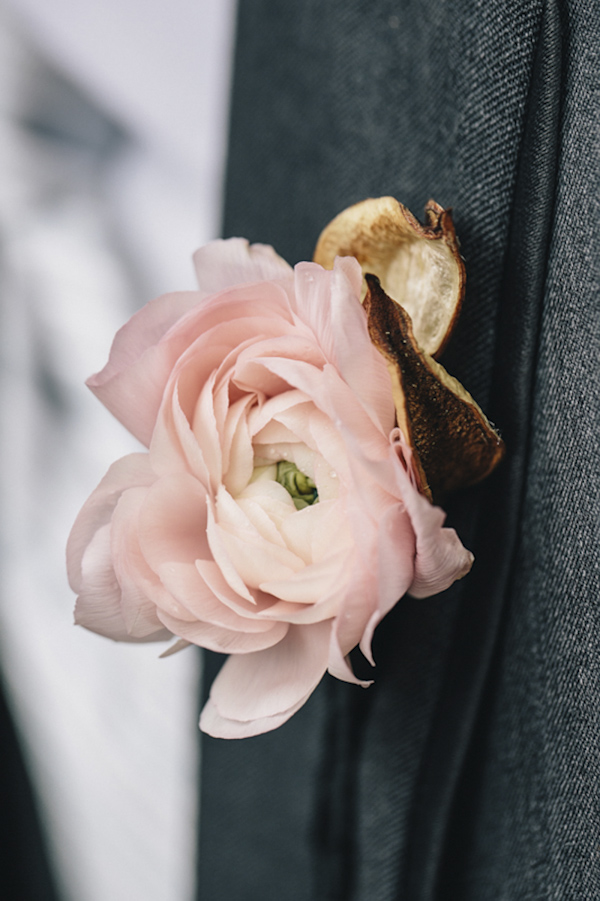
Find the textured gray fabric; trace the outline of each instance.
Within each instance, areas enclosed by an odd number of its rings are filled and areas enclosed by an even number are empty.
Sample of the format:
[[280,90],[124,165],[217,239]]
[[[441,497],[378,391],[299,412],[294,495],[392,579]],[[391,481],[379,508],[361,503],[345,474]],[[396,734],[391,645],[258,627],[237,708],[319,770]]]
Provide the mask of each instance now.
[[[247,874],[252,826],[239,818],[226,835],[218,805],[204,805],[199,898],[324,899],[339,901],[488,901],[600,897],[598,778],[600,774],[600,524],[598,215],[600,10],[593,0],[532,0],[528,2],[433,0],[335,0],[281,4],[271,0],[241,0],[224,232],[270,243],[291,262],[310,256],[319,231],[342,208],[365,197],[392,193],[418,214],[429,196],[453,208],[469,276],[464,313],[443,362],[464,383],[500,428],[508,446],[507,460],[487,483],[456,495],[447,506],[450,520],[477,558],[471,576],[438,598],[422,601],[403,599],[376,632],[376,684],[366,692],[328,680],[319,688],[300,727],[312,752],[295,754],[295,775],[288,779],[287,837],[294,857],[269,852],[282,821],[271,817],[268,800],[258,811],[263,841],[260,885]],[[293,727],[272,735],[267,766],[246,742],[224,750],[221,742],[205,742],[204,778],[232,822],[245,793],[240,780],[226,782],[221,765],[225,756],[259,799],[299,736]]]

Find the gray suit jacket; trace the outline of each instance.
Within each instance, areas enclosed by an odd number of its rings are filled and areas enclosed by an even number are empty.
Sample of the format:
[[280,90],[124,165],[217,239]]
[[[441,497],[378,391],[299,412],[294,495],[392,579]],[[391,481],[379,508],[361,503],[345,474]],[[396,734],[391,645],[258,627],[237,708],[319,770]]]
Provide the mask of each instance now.
[[[204,738],[199,896],[204,901],[453,901],[600,898],[600,511],[599,136],[600,6],[593,0],[470,0],[296,0],[241,0],[224,232],[271,244],[291,262],[310,257],[319,231],[341,209],[368,196],[393,194],[418,215],[429,197],[453,208],[467,268],[467,295],[460,324],[442,362],[464,384],[503,433],[509,454],[490,481],[458,494],[447,504],[449,519],[477,560],[471,575],[438,598],[401,601],[376,631],[376,684],[367,692],[326,678],[304,709],[276,733],[231,743]],[[209,678],[220,661],[210,658]]]

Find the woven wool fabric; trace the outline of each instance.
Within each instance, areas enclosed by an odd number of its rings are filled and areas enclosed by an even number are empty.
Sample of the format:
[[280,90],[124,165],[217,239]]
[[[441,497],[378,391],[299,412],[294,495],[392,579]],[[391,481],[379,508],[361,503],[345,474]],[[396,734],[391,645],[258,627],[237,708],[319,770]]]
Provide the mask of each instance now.
[[464,383],[502,432],[509,454],[489,482],[455,496],[447,506],[450,520],[477,559],[471,575],[439,598],[401,601],[375,633],[376,683],[367,692],[326,679],[302,712],[275,733],[233,744],[204,738],[199,899],[310,901],[491,901],[538,898],[592,898],[600,896],[598,780],[600,775],[600,533],[598,209],[600,8],[591,0],[534,0],[510,5],[498,0],[376,0],[305,0],[285,5],[272,0],[241,0],[224,232],[271,244],[292,263],[310,257],[319,231],[339,210],[367,196],[393,194],[418,214],[430,196],[453,209],[469,276],[463,315],[442,362]]

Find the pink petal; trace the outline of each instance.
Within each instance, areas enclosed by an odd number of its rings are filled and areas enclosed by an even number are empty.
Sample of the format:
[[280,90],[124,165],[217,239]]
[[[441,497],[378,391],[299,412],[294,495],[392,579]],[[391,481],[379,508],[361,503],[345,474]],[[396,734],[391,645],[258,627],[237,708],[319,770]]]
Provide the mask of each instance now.
[[349,292],[352,296],[360,298],[363,288],[363,276],[361,268],[356,258],[349,256],[337,256],[334,261],[334,279],[338,278],[338,282],[344,280],[345,284],[342,289],[334,284],[334,290],[341,290],[341,293]]
[[[171,595],[190,613],[189,623],[200,621],[221,627],[227,630],[252,633],[267,632],[273,625],[257,618],[255,609],[243,616],[229,605],[225,604],[216,596],[202,576],[198,566],[192,563],[171,562],[161,566],[159,572],[162,583]],[[174,617],[188,619],[188,617],[181,617],[177,611],[164,610]]]
[[286,578],[304,567],[303,560],[287,548],[284,542],[274,543],[264,537],[229,493],[222,487],[219,491],[217,501],[217,519],[216,532],[220,535],[220,540],[237,572],[245,584],[251,588],[257,588],[267,572],[274,578]]
[[342,653],[338,639],[334,631],[332,631],[328,667],[328,672],[338,680],[357,685],[363,688],[368,688],[373,682],[373,680],[362,680],[355,676],[350,663],[350,658]]
[[[344,568],[348,562],[348,553],[343,550],[336,553],[327,554],[320,562],[311,564],[283,579],[269,578],[264,580],[259,586],[261,590],[289,603],[301,605],[310,605],[310,612],[319,619],[325,618],[323,613],[318,611],[319,602],[331,595],[333,589],[345,583]],[[336,614],[336,610],[329,613],[329,617]]]
[[77,593],[82,588],[82,559],[87,547],[98,529],[110,522],[113,512],[122,493],[130,487],[151,485],[156,478],[147,454],[138,453],[129,455],[116,461],[109,470],[82,508],[72,528],[67,545],[67,568],[70,587]]
[[232,380],[241,391],[254,393],[266,396],[275,396],[288,390],[288,384],[285,377],[280,377],[272,372],[270,367],[263,365],[262,359],[245,359],[236,366],[234,376]]
[[87,546],[81,563],[82,587],[76,603],[75,620],[77,624],[116,640],[127,640],[128,636],[120,605],[121,591],[113,568],[110,544],[110,524],[106,524],[96,531]]
[[[266,337],[275,337],[291,327],[283,314],[282,292],[274,285],[247,287],[242,298],[215,298],[208,301],[198,322],[190,323],[196,332],[199,326],[204,328],[199,335],[192,333],[186,349],[174,365],[170,385],[178,384],[182,409],[190,421],[192,421],[199,391],[211,376],[217,384],[225,377],[229,380],[237,361],[248,348],[252,348]],[[267,311],[251,315],[252,308],[257,305],[257,298],[252,296],[260,290],[260,306],[269,301]],[[181,330],[184,330],[185,323],[181,323]],[[172,390],[167,385],[165,392]]]
[[268,424],[257,433],[253,443],[256,445],[270,445],[274,444],[296,442],[299,440],[298,435],[281,423],[275,420],[271,420]]
[[266,594],[263,596],[275,602],[260,611],[258,615],[262,618],[271,621],[280,621],[296,625],[306,625],[333,619],[338,615],[346,586],[333,586],[329,594],[320,598],[317,604],[311,605],[282,600],[276,600],[273,595]]
[[222,539],[222,532],[216,524],[212,507],[209,505],[208,512],[207,537],[212,556],[229,588],[243,599],[252,604],[257,604],[247,585],[243,581],[234,565]]
[[211,489],[215,493],[222,480],[223,462],[221,442],[221,436],[218,429],[214,407],[214,399],[213,395],[215,383],[215,373],[212,373],[202,388],[198,396],[192,422],[192,429],[206,465]]
[[341,433],[345,441],[352,439],[353,443],[351,450],[357,450],[361,455],[365,454],[374,459],[382,459],[389,454],[388,432],[384,433],[357,400],[357,396],[341,378],[336,369],[330,364],[326,364],[323,370],[301,361],[275,358],[261,358],[261,365],[292,387],[304,392],[322,412],[328,416],[335,430]]
[[229,493],[236,497],[247,485],[252,475],[254,466],[254,455],[248,423],[248,411],[253,401],[252,395],[248,395],[230,406],[224,425],[220,433],[222,452],[222,463],[224,474],[224,483]]
[[[282,486],[270,479],[263,482],[254,482],[245,489],[242,496],[236,499],[237,505],[249,522],[263,539],[272,544],[287,548],[297,554],[296,549],[290,546],[284,539],[281,532],[282,524],[297,513],[296,509],[290,496]],[[285,500],[282,495],[282,491],[288,496]]]
[[216,738],[229,739],[237,739],[246,738],[272,731],[282,725],[294,715],[306,702],[310,696],[312,689],[296,704],[282,713],[269,717],[259,718],[249,722],[239,721],[225,718],[221,716],[212,700],[208,700],[202,712],[199,725],[202,731]]
[[[391,389],[391,379],[384,359],[371,342],[368,331],[366,314],[359,299],[360,293],[355,293],[358,264],[352,265],[352,258],[336,258],[332,277],[331,308],[332,327],[335,343],[336,367],[376,426],[387,436],[394,425],[395,413]],[[355,362],[360,358],[360,366]]]
[[159,344],[160,340],[173,324],[203,297],[197,292],[182,292],[163,296],[149,303],[134,315],[117,333],[111,349],[108,362],[102,370],[88,379],[86,384],[100,400],[127,429],[144,444],[148,446],[165,385],[174,361],[183,348]]
[[338,678],[348,681],[357,682],[346,660],[348,654],[358,643],[366,658],[373,664],[371,652],[371,640],[375,627],[405,593],[413,578],[415,542],[411,524],[402,504],[388,497],[386,505],[372,521],[354,495],[348,503],[348,518],[355,537],[352,561],[353,565],[348,574],[348,591],[342,603],[333,629],[329,671]]
[[164,632],[163,626],[157,616],[157,605],[155,600],[158,594],[164,605],[165,592],[157,578],[148,567],[139,547],[138,532],[139,515],[147,492],[145,488],[135,488],[125,491],[116,507],[111,524],[111,555],[115,572],[121,591],[121,608],[128,635],[132,638],[148,638],[156,632]]
[[173,655],[191,646],[190,642],[183,639],[180,639],[176,641],[168,648],[162,653],[159,656],[160,659],[164,659]]
[[159,477],[181,472],[193,474],[203,485],[210,484],[210,475],[207,463],[189,422],[180,407],[177,386],[175,386],[171,397],[165,399],[158,416],[149,449],[153,468]]
[[257,654],[282,641],[289,627],[286,623],[272,623],[270,629],[260,632],[244,632],[229,630],[221,626],[198,621],[190,622],[181,621],[160,610],[158,616],[166,627],[174,634],[201,647],[220,653],[229,653],[237,655]]
[[294,390],[289,390],[268,399],[261,404],[253,408],[249,414],[249,426],[252,436],[257,436],[263,429],[267,427],[272,420],[279,420],[280,414],[289,408],[299,406],[303,404],[311,404],[310,398],[302,392]]
[[308,325],[324,355],[329,362],[335,362],[335,338],[333,334],[331,318],[331,273],[312,263],[304,262],[296,264],[294,271],[294,288],[297,313],[300,321]]
[[[211,478],[218,483],[221,476],[221,457],[219,440],[212,402],[212,393],[216,377],[215,369],[229,348],[217,345],[204,352],[196,343],[191,346],[196,356],[185,354],[174,368],[164,391],[163,403],[158,414],[150,445],[150,452],[154,469],[161,475],[182,471],[192,472],[206,485]],[[197,423],[198,435],[194,434],[195,406],[202,406],[205,422],[201,424]],[[200,434],[203,439],[201,446],[197,440]]]
[[203,579],[219,600],[241,616],[253,619],[272,606],[273,600],[270,596],[258,591],[252,591],[250,602],[234,592],[228,584],[215,561],[208,561],[198,560],[195,565]]
[[304,567],[303,561],[285,547],[279,546],[267,541],[257,532],[233,533],[217,525],[216,530],[231,562],[242,580],[248,588],[254,589],[259,588],[268,572],[275,580],[280,579],[285,580]]
[[158,575],[162,566],[173,562],[194,563],[197,558],[211,558],[206,536],[207,516],[207,500],[206,489],[191,475],[180,473],[160,478],[148,491],[140,515],[139,536],[141,550],[149,566]]
[[[201,292],[187,292],[179,302],[179,295],[167,296],[149,304],[126,324],[116,337],[107,366],[99,373],[88,380],[88,385],[110,411],[145,445],[149,444],[165,389],[177,361],[194,343],[200,335],[203,342],[212,329],[224,323],[233,327],[241,319],[262,317],[274,327],[274,317],[284,317],[291,323],[292,317],[286,292],[281,286],[273,283],[232,288],[226,295],[205,299]],[[164,325],[173,318],[172,308],[180,315],[163,335]],[[175,297],[175,301],[168,302],[170,297]],[[170,310],[167,316],[163,308]]]
[[346,656],[357,646],[373,613],[377,608],[377,589],[376,576],[363,561],[356,561],[348,575],[347,588],[342,601],[332,630],[328,661],[328,671],[338,679],[367,687],[371,682],[364,682],[355,678]]
[[377,586],[378,594],[376,607],[366,625],[360,640],[360,648],[365,657],[374,665],[371,650],[372,636],[377,625],[405,594],[412,582],[414,571],[414,552],[415,542],[410,521],[402,505],[397,503],[390,506],[379,520],[377,542]]
[[360,403],[378,428],[387,435],[394,425],[395,413],[392,398],[390,377],[383,359],[373,346],[368,333],[366,316],[360,301],[362,274],[359,264],[353,257],[336,258],[333,272],[327,272],[314,263],[299,263],[295,269],[296,300],[299,316],[310,323],[329,361],[351,389],[356,402]]
[[400,431],[396,429],[392,436],[399,458],[404,458],[405,467],[401,466],[398,472],[404,483],[402,494],[406,510],[410,517],[415,535],[416,547],[414,578],[408,590],[409,594],[418,598],[426,597],[439,593],[467,574],[471,568],[474,558],[472,553],[464,548],[454,529],[444,528],[445,514],[441,508],[434,506],[416,490],[412,470],[411,453]]
[[329,558],[332,554],[351,549],[352,541],[344,516],[345,510],[343,504],[330,500],[323,501],[319,499],[318,503],[291,514],[281,523],[280,532],[288,547],[308,564]]
[[83,587],[77,599],[75,611],[75,623],[115,641],[148,641],[161,640],[170,638],[169,633],[160,627],[152,633],[141,636],[132,636],[129,632],[121,609],[121,590],[114,571],[111,552],[110,527],[108,523],[97,531],[88,546],[82,560],[82,575]]
[[454,529],[440,527],[446,517],[441,510],[442,518],[436,522],[430,519],[428,523],[423,509],[418,513],[413,509],[411,513],[417,537],[417,553],[415,561],[415,577],[407,592],[414,597],[419,598],[428,597],[444,590],[469,572],[474,560],[473,554],[464,547]]
[[246,723],[286,714],[290,715],[300,702],[304,702],[320,681],[326,669],[331,625],[331,620],[312,625],[292,626],[283,640],[265,651],[243,655],[232,656],[226,662],[214,682],[210,694],[210,698],[220,718]]
[[214,294],[230,287],[246,283],[283,279],[290,280],[292,273],[291,267],[268,245],[257,244],[251,245],[243,238],[232,238],[231,239],[214,241],[196,251],[193,258],[200,289],[207,294]]

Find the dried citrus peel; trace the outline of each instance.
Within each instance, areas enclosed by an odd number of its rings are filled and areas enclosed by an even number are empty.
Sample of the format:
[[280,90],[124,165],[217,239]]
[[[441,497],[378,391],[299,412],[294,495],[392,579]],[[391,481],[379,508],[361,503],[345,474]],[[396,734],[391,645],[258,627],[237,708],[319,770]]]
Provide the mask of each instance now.
[[437,501],[452,491],[475,483],[486,477],[500,461],[504,453],[504,444],[479,407],[462,385],[428,354],[419,347],[409,314],[386,294],[377,278],[367,274],[367,294],[364,302],[371,340],[386,360],[391,374],[398,424],[413,449],[416,468],[423,493]]
[[386,293],[409,313],[418,345],[429,355],[438,356],[446,345],[461,308],[465,283],[465,269],[460,253],[450,210],[445,210],[431,199],[425,208],[426,224],[422,226],[405,207],[392,197],[370,198],[343,211],[324,229],[317,243],[314,260],[325,268],[333,268],[335,256],[354,256],[360,264],[364,275],[371,273],[378,277]]

